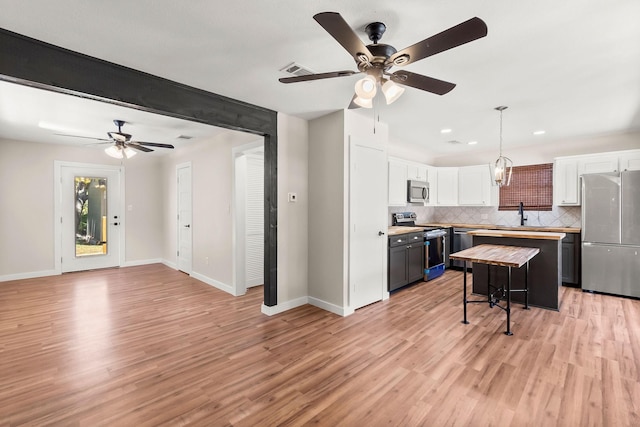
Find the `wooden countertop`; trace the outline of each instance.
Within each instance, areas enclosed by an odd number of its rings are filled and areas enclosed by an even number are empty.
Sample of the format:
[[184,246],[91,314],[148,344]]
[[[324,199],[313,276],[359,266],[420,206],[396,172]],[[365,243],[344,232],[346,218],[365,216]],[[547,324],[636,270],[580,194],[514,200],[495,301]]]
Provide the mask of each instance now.
[[563,227],[541,226],[511,226],[487,224],[450,223],[425,223],[423,224],[415,224],[417,225],[427,227],[431,227],[435,226],[448,228],[451,227],[497,230],[528,231],[550,232],[567,233],[581,233],[581,228],[577,227]]
[[520,231],[502,230],[475,230],[467,232],[468,235],[476,236],[493,237],[516,238],[548,240],[562,240],[566,235],[565,233],[547,232],[526,231],[524,230]]
[[496,245],[483,244],[450,254],[450,258],[466,261],[503,266],[514,267],[520,267],[540,252],[540,248],[534,248],[514,246]]
[[391,236],[411,233],[424,231],[424,227],[418,227],[398,226],[389,226],[388,229],[388,235]]

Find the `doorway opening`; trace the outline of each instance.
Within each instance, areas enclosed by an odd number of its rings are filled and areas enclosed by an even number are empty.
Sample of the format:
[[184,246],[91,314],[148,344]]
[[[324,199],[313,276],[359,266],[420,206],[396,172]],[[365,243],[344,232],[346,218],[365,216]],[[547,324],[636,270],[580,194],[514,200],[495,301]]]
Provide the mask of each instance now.
[[263,141],[256,141],[232,149],[233,165],[233,211],[234,243],[233,286],[235,295],[243,295],[249,287],[264,285],[264,244],[265,240],[264,227],[264,145]]

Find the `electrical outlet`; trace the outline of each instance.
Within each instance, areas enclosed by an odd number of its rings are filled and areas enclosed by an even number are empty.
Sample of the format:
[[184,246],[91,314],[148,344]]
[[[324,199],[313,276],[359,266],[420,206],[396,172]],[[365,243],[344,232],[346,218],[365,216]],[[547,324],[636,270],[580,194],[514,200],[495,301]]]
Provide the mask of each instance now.
[[206,265],[209,265],[209,257],[205,257],[205,261]]

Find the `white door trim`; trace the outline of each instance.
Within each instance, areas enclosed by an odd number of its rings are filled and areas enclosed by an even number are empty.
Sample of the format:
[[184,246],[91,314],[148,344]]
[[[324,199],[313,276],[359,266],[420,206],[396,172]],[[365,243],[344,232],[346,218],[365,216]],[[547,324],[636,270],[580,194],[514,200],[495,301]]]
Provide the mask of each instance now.
[[242,179],[244,178],[237,176],[240,172],[236,164],[238,158],[247,151],[255,150],[265,145],[263,139],[253,142],[232,148],[232,191],[231,216],[233,233],[232,234],[232,283],[233,295],[237,296],[246,294],[246,279],[244,269],[245,261],[245,249],[244,208],[239,209],[239,192],[244,185]]
[[62,226],[61,222],[62,218],[62,167],[100,169],[119,172],[120,176],[120,202],[121,210],[120,214],[121,220],[121,226],[117,228],[119,239],[118,249],[119,253],[118,265],[122,266],[125,259],[126,214],[123,208],[126,204],[125,197],[125,170],[124,166],[71,162],[54,160],[54,217],[54,270],[56,274],[62,274],[62,264],[61,260],[62,254]]

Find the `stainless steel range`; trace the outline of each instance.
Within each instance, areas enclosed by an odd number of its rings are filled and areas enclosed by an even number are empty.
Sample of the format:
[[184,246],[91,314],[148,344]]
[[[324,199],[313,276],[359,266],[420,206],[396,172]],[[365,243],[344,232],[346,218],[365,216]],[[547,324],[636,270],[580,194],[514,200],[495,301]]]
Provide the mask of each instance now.
[[[424,230],[425,259],[424,257],[424,280],[427,281],[440,276],[445,272],[445,239],[447,232],[444,228],[438,227],[422,227]],[[401,212],[392,214],[392,226],[408,226],[415,227],[417,216],[415,212]]]

